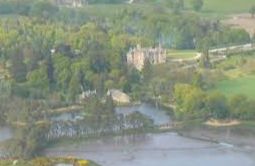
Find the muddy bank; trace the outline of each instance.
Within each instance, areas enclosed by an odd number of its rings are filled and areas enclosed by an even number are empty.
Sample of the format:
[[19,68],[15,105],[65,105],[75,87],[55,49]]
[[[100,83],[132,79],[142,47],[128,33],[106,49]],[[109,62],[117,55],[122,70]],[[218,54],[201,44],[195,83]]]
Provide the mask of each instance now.
[[246,150],[250,150],[255,152],[255,126],[252,125],[254,124],[249,124],[245,123],[239,125],[233,126],[217,127],[209,126],[202,124],[198,124],[186,125],[184,126],[180,129],[178,129],[178,133],[183,136],[186,137],[194,139],[203,140],[220,143],[225,143],[231,145],[240,147],[245,149]]
[[0,127],[0,142],[5,141],[11,138],[12,138],[13,134],[13,130],[9,127],[5,126],[7,127]]
[[242,123],[238,120],[221,120],[211,119],[207,121],[203,124],[209,125],[207,126],[218,127],[228,127],[240,125]]
[[237,147],[226,146],[226,144],[212,142],[187,138],[179,135],[176,133],[170,132],[168,133],[163,133],[147,134],[123,136],[119,136],[95,139],[96,140],[87,141],[59,146],[46,149],[44,154],[49,157],[66,156],[74,156],[80,158],[87,158],[95,161],[104,166],[153,166],[157,165],[164,166],[198,166],[202,165],[213,166],[224,166],[228,165],[235,166],[254,166],[255,162],[254,158],[255,154],[241,149]]

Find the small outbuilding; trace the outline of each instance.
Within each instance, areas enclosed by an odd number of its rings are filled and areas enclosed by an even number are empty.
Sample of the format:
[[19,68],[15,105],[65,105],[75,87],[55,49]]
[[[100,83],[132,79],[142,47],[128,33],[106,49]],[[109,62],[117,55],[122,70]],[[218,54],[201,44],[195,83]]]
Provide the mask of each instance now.
[[110,89],[112,90],[108,90],[107,95],[111,95],[112,98],[114,102],[118,103],[119,104],[129,104],[130,102],[130,97],[125,93],[120,90],[116,89]]

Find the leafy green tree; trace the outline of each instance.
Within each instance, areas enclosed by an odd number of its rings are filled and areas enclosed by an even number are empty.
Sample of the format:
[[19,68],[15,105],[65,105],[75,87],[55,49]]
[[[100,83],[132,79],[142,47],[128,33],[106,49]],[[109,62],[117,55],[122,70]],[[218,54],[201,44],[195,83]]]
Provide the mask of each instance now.
[[252,18],[254,18],[255,12],[255,5],[251,6],[251,7],[249,11],[249,13],[250,13]]
[[197,44],[197,46],[198,50],[201,52],[200,62],[200,66],[204,68],[211,68],[212,66],[210,61],[209,52],[210,46],[212,45],[212,41],[211,41],[210,37],[205,37],[201,39],[200,39]]
[[18,82],[24,82],[26,79],[27,70],[26,65],[24,62],[24,57],[21,51],[19,50],[21,49],[14,49],[12,52],[12,56],[10,57],[10,61],[11,65],[10,70],[11,76]]
[[153,67],[149,60],[150,59],[145,59],[144,64],[142,71],[143,75],[143,79],[145,83],[148,83],[152,76],[153,69],[151,68]]
[[242,114],[243,118],[242,116],[243,119],[254,120],[255,118],[255,104],[253,100],[247,102],[249,103],[245,106],[247,107],[246,114]]
[[205,84],[205,80],[204,82],[203,75],[200,73],[196,73],[193,77],[192,83],[193,85],[202,89],[203,89],[203,88]]
[[55,81],[54,74],[54,66],[53,62],[52,57],[53,56],[49,55],[46,60],[47,70],[47,74],[49,82],[49,86],[51,90],[52,88],[52,87]]
[[234,118],[246,120],[253,120],[255,117],[255,106],[254,101],[247,99],[249,98],[245,95],[239,94],[240,95],[236,95],[232,97],[231,96],[229,103],[231,112],[231,116]]
[[7,147],[10,154],[10,156],[23,158],[24,159],[29,159],[36,156],[40,153],[41,148],[44,147],[47,142],[45,134],[46,135],[48,128],[49,127],[42,126],[38,126],[35,124],[29,124],[31,125],[27,125],[15,131],[14,136],[15,134],[15,138],[11,141],[8,143]]
[[49,82],[47,72],[46,66],[43,66],[38,69],[31,71],[33,72],[28,73],[27,79],[28,83],[31,87],[40,88],[44,90],[47,90],[49,87]]
[[246,116],[243,114],[246,114],[246,109],[248,108],[246,108],[248,104],[248,100],[247,96],[243,95],[236,95],[232,97],[231,97],[229,102],[231,113],[234,118],[242,118],[242,116]]
[[0,80],[0,98],[6,98],[10,97],[12,88],[12,85],[10,80]]
[[187,117],[191,118],[198,117],[203,117],[206,115],[205,108],[205,101],[206,95],[201,89],[191,85],[185,84],[176,84],[174,88],[174,98],[176,102],[177,106],[176,115],[179,117],[177,118]]
[[78,73],[74,73],[72,76],[70,81],[69,84],[68,94],[69,94],[71,102],[72,101],[76,101],[78,95],[80,94],[81,90],[81,86],[79,78]]
[[141,81],[141,76],[140,72],[136,69],[134,68],[130,68],[132,69],[128,69],[127,74],[127,81],[124,86],[123,89],[124,92],[128,93],[133,92],[135,87],[138,86],[139,86],[139,85]]
[[230,116],[230,112],[228,104],[227,99],[225,96],[218,92],[213,92],[208,95],[206,99],[206,105],[207,109],[210,114],[211,117],[218,119],[224,119]]
[[69,58],[65,56],[61,55],[58,54],[53,57],[53,66],[55,70],[54,71],[54,75],[56,80],[57,86],[58,88],[62,88],[66,90],[68,89],[69,82],[71,78],[71,74],[72,74],[70,69],[71,65],[71,62]]
[[169,0],[168,4],[174,12],[174,13],[178,14],[180,11],[184,9],[184,0]]
[[42,119],[43,114],[43,110],[45,110],[45,108],[41,102],[33,100],[28,101],[23,99],[17,98],[12,98],[14,104],[9,105],[8,110],[6,116],[8,122],[13,124],[17,124],[18,127],[15,128],[13,133],[14,137],[6,144],[10,157],[18,157],[26,159],[37,156],[41,149],[43,147],[46,145],[47,141],[46,137],[49,126],[46,121],[41,121],[41,123],[37,122]]
[[111,95],[108,95],[106,98],[105,104],[105,108],[107,112],[114,113],[115,111],[115,105]]
[[201,11],[202,8],[204,4],[204,1],[202,0],[193,0],[191,1],[193,9],[196,11]]
[[134,112],[130,114],[126,117],[126,120],[128,124],[129,125],[134,129],[147,129],[152,127],[153,121],[146,116],[145,116],[139,112],[137,111],[135,112]]
[[30,11],[30,15],[36,16],[40,18],[48,18],[53,16],[58,11],[58,7],[53,5],[51,2],[47,1],[42,1],[38,0],[40,1],[35,1],[32,6]]

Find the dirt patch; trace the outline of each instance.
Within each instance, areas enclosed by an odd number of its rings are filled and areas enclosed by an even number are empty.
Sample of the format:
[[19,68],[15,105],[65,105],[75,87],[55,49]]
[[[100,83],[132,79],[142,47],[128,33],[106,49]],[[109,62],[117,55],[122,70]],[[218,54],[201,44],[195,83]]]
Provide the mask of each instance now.
[[231,16],[227,19],[223,20],[223,24],[228,25],[234,28],[242,28],[246,30],[252,37],[255,32],[255,16],[254,18],[250,15],[252,14],[245,13],[243,14],[229,15]]
[[219,120],[211,119],[206,122],[205,123],[206,125],[216,127],[222,127],[235,126],[241,124],[240,121],[236,120]]

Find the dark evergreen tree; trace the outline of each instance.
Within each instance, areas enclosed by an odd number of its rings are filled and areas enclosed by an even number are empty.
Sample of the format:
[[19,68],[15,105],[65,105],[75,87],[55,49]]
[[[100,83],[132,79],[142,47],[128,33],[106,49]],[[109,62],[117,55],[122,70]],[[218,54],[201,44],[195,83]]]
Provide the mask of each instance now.
[[10,58],[11,67],[10,68],[10,72],[12,77],[18,82],[24,82],[26,79],[27,71],[26,64],[24,62],[24,57],[22,51],[18,48],[14,48],[12,52],[12,54]]

